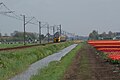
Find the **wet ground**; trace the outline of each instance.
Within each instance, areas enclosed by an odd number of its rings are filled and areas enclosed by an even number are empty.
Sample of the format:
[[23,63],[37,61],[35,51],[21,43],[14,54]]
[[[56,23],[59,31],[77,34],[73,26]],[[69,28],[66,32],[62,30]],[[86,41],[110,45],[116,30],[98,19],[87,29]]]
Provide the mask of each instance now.
[[31,76],[37,74],[37,71],[45,66],[46,66],[52,61],[57,61],[62,60],[60,59],[64,56],[74,48],[78,45],[76,44],[74,44],[64,49],[57,53],[55,53],[41,60],[40,60],[37,62],[31,65],[28,69],[29,70],[27,70],[24,72],[10,79],[11,80],[29,80]]
[[96,50],[91,47],[88,45],[84,45],[77,54],[75,58],[72,63],[68,69],[65,73],[64,78],[63,80],[120,80],[120,71],[119,67],[115,65],[105,61],[105,60],[100,57],[102,56],[96,55]]

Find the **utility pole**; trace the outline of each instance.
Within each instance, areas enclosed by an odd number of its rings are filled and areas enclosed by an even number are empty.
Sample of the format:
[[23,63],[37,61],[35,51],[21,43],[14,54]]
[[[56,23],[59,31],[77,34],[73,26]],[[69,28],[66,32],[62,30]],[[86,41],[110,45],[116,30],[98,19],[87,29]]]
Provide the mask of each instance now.
[[65,35],[67,35],[66,31],[65,33],[64,31]]
[[57,25],[57,32],[59,32],[59,27]]
[[64,36],[65,34],[64,30],[63,32],[62,32]]
[[55,26],[53,26],[53,36],[55,33]]
[[25,43],[26,39],[26,24],[27,24],[33,19],[35,18],[33,17],[28,21],[26,23],[25,17],[26,19],[25,15],[20,15],[23,16],[23,20],[24,32],[24,36],[23,34],[24,38],[24,45],[26,45],[26,41]]
[[26,41],[25,37],[26,33],[25,32],[25,15],[23,15],[24,27],[24,45],[26,45],[25,39]]
[[39,44],[41,44],[41,22],[39,22]]
[[61,35],[61,24],[59,25],[60,27],[60,37]]
[[47,24],[47,28],[48,36],[48,44],[49,42],[49,36],[50,38],[49,33],[49,24]]
[[55,26],[53,26],[53,41],[54,43],[54,39],[55,35],[54,37],[55,33]]

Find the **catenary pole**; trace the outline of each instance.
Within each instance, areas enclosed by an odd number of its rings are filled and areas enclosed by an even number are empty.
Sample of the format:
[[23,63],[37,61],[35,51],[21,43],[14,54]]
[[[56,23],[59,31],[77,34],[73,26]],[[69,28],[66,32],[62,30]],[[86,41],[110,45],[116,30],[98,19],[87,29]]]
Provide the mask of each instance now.
[[26,32],[25,27],[25,15],[23,15],[24,27],[24,45],[26,45],[26,41],[25,43],[26,40],[25,36],[26,34],[25,30]]
[[49,36],[50,38],[49,29],[49,24],[47,24],[47,28],[48,36],[48,44],[49,42]]
[[39,22],[39,44],[41,44],[41,22]]

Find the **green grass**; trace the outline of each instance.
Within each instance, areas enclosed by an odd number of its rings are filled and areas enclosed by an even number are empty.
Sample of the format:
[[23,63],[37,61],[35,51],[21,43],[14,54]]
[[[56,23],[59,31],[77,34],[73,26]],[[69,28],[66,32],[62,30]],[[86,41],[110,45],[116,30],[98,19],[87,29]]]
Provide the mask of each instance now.
[[91,77],[91,73],[90,66],[89,62],[90,64],[88,54],[86,53],[88,53],[85,48],[87,48],[88,45],[86,44],[87,45],[83,45],[81,49],[83,48],[82,52],[81,50],[81,56],[80,54],[81,58],[80,56],[80,62],[79,67],[80,65],[78,73],[80,78],[82,79],[80,80],[90,80],[88,79],[92,80]]
[[23,46],[23,44],[0,44],[0,48],[9,48],[14,47]]
[[68,54],[61,59],[61,61],[55,61],[51,62],[48,66],[44,68],[39,71],[38,75],[33,76],[31,79],[32,80],[61,80],[64,75],[64,74],[66,70],[69,66],[74,58],[77,52],[81,47],[80,43],[79,45],[70,52],[68,53],[70,54]]
[[38,60],[39,60],[58,51],[72,44],[72,42],[67,42],[65,43],[55,44],[51,44],[44,46],[40,46],[29,48],[18,50],[8,51],[4,51],[0,52],[0,80],[6,80],[11,77],[23,71],[27,68],[28,68],[29,65],[37,61]]
[[[15,43],[17,44],[0,44],[0,48],[10,48],[15,47],[24,46],[24,44],[20,43],[22,44]],[[29,44],[31,43],[27,44],[25,45],[35,45],[33,44]]]

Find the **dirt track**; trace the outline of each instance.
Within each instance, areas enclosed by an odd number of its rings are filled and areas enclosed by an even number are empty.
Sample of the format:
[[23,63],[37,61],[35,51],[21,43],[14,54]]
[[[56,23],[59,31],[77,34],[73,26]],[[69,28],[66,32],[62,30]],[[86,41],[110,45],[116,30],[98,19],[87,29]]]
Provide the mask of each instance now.
[[65,73],[64,78],[63,80],[120,80],[120,70],[117,66],[116,68],[115,65],[111,64],[108,62],[107,62],[100,57],[101,56],[96,55],[95,50],[89,46],[88,45],[84,45],[80,50],[76,56],[72,63],[68,69]]

